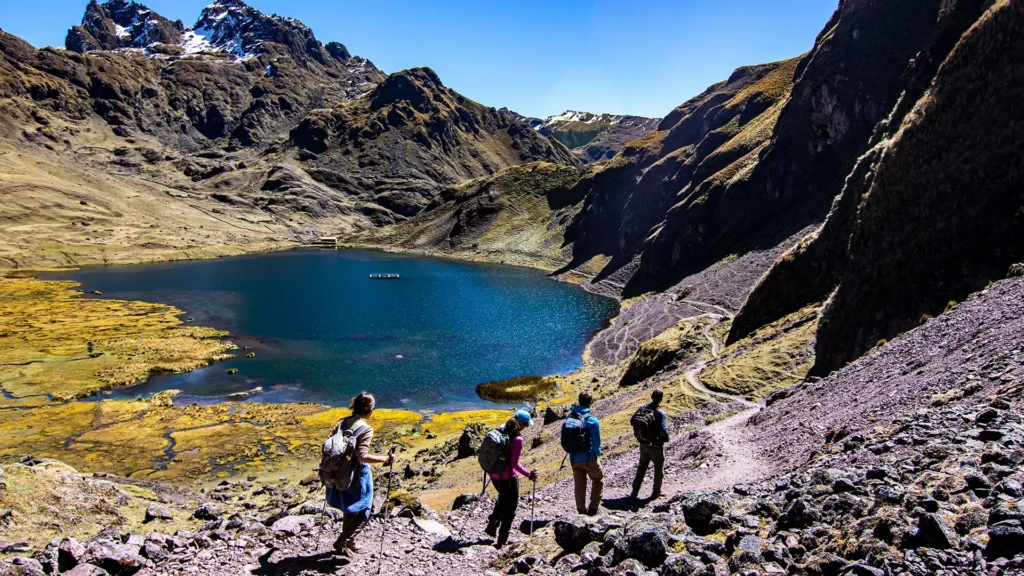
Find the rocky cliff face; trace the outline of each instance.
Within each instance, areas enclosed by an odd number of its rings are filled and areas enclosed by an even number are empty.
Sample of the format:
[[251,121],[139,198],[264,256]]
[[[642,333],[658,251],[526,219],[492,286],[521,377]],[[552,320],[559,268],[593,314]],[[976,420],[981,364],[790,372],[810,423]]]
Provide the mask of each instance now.
[[1024,257],[1024,245],[1019,234],[1024,198],[1021,191],[1022,146],[1008,134],[1020,130],[1021,116],[1016,109],[1023,71],[1015,62],[1024,49],[1017,34],[1024,12],[1020,2],[999,2],[982,15],[983,3],[961,2],[942,11],[939,30],[929,47],[916,60],[903,98],[886,123],[878,126],[872,149],[859,160],[823,227],[780,260],[752,294],[733,327],[734,338],[798,303],[828,298],[818,330],[815,373],[825,374],[860,356],[880,340],[891,338],[935,315],[992,279],[1004,277],[1009,266]]
[[[888,115],[904,87],[903,76],[915,55],[927,44],[935,29],[941,2],[843,2],[809,53],[797,61],[738,71],[726,82],[668,115],[659,126],[659,147],[650,147],[634,163],[619,162],[595,177],[587,208],[573,227],[576,244],[587,248],[579,255],[585,259],[599,253],[613,257],[604,274],[615,274],[627,284],[627,293],[668,286],[729,254],[741,254],[755,248],[775,244],[823,216],[857,157],[864,151],[874,126]],[[609,218],[622,210],[621,223]]]

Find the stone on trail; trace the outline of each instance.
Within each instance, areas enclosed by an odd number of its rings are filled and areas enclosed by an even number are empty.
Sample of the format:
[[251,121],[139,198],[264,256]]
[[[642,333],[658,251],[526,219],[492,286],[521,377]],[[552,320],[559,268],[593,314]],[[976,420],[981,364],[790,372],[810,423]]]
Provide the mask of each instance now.
[[956,536],[948,527],[944,519],[936,513],[925,513],[920,516],[918,520],[918,529],[914,537],[914,541],[918,546],[941,549],[947,549],[955,547],[957,541]]
[[565,550],[571,552],[576,552],[581,550],[589,543],[598,540],[603,536],[603,532],[599,533],[594,530],[594,526],[588,523],[579,525],[563,520],[558,520],[553,525],[555,540],[558,545]]
[[623,533],[614,541],[614,560],[619,561],[630,558],[635,559],[647,566],[658,566],[663,564],[670,551],[669,538],[669,526],[672,520],[666,516],[660,515],[656,517],[641,518],[635,519],[623,527]]
[[885,572],[883,570],[860,563],[855,563],[844,567],[841,576],[885,576]]
[[133,546],[104,539],[98,539],[87,542],[85,555],[81,558],[82,562],[95,565],[116,576],[134,574],[148,565],[148,561],[139,554],[139,549]]
[[216,507],[210,504],[205,504],[199,508],[193,513],[193,517],[198,520],[204,520],[208,521],[220,519],[221,514],[220,510]]
[[58,545],[58,568],[61,572],[69,570],[77,565],[85,554],[86,550],[85,546],[73,538],[63,538]]
[[92,564],[81,564],[66,572],[62,572],[62,576],[109,576],[108,572]]
[[478,498],[478,494],[461,494],[454,499],[452,506],[452,511],[458,510],[463,507],[476,502]]
[[989,535],[989,541],[985,549],[985,554],[990,558],[1010,558],[1024,550],[1024,531],[1019,520],[1006,520],[998,523],[990,528]]
[[144,522],[150,522],[154,520],[173,520],[173,514],[165,507],[157,503],[153,503],[147,507]]
[[815,522],[820,518],[820,514],[810,506],[809,502],[804,498],[798,498],[787,506],[785,510],[778,520],[778,524],[779,528],[804,528]]
[[661,576],[692,576],[701,572],[704,568],[704,564],[697,558],[688,554],[683,553],[681,554],[674,554],[667,557],[660,571]]
[[8,560],[10,564],[0,564],[0,573],[4,576],[43,576],[47,573],[40,562],[34,559],[30,558],[16,556]]
[[271,530],[276,533],[291,536],[295,536],[308,529],[313,528],[314,521],[312,516],[287,516],[278,520],[271,526]]
[[723,504],[724,499],[716,495],[704,495],[692,500],[687,501],[683,503],[684,520],[689,527],[699,534],[706,534],[709,530],[709,525],[713,517],[723,515],[727,509]]
[[443,539],[453,536],[450,530],[440,523],[434,520],[415,518],[411,522],[412,525],[426,533],[436,536]]

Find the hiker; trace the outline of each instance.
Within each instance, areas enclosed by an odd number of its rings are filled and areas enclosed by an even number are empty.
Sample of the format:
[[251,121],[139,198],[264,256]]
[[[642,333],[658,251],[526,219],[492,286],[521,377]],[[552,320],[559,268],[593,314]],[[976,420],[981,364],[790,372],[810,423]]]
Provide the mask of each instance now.
[[355,538],[365,526],[371,514],[373,502],[373,481],[369,464],[391,464],[394,460],[393,452],[385,456],[370,454],[369,450],[374,431],[366,422],[375,409],[375,399],[373,395],[363,392],[353,398],[350,407],[353,413],[339,422],[331,433],[332,437],[339,432],[351,430],[356,438],[355,455],[353,461],[354,468],[351,483],[346,490],[327,488],[326,500],[329,505],[343,512],[342,532],[334,544],[334,549],[339,553],[359,553],[363,550],[355,543]]
[[519,500],[519,473],[533,481],[537,480],[537,470],[529,471],[520,465],[520,458],[524,445],[524,441],[521,435],[522,430],[532,425],[532,417],[524,410],[518,410],[500,429],[509,439],[509,454],[506,467],[500,474],[488,473],[498,494],[492,513],[489,517],[485,533],[489,536],[496,537],[495,548],[502,548],[507,542],[517,509]]
[[[593,516],[598,513],[603,487],[603,472],[598,458],[601,454],[600,422],[591,414],[590,409],[593,399],[589,392],[581,392],[578,397],[578,403],[571,407],[562,428],[562,439],[563,447],[569,454],[574,483],[576,507],[578,513]],[[592,483],[589,507],[586,500],[588,477]]]
[[655,389],[651,394],[651,402],[641,407],[636,411],[631,419],[631,424],[639,444],[640,457],[632,488],[631,499],[638,499],[640,489],[650,463],[654,463],[654,478],[652,492],[650,499],[660,498],[663,479],[664,463],[664,446],[669,440],[666,413],[659,408],[664,393],[659,389]]

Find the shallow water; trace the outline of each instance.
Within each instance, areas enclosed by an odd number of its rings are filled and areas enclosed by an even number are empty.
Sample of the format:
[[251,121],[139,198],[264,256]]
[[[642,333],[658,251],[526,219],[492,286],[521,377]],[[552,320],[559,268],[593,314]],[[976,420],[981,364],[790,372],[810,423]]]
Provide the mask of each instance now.
[[[376,393],[380,406],[440,410],[492,405],[475,396],[475,383],[530,374],[564,373],[579,366],[585,345],[617,310],[617,303],[530,269],[355,250],[300,250],[223,259],[112,267],[93,267],[49,277],[78,280],[86,290],[100,290],[105,298],[131,299],[175,304],[197,323],[230,331],[235,344],[252,348],[256,358],[245,359],[246,350],[237,350],[237,358],[189,373],[155,375],[140,385],[112,393],[113,397],[136,397],[167,389],[183,390],[176,403],[223,401],[229,394],[263,389],[247,399],[264,402],[309,401],[341,406],[362,389]],[[400,274],[400,280],[370,280],[374,273]]]

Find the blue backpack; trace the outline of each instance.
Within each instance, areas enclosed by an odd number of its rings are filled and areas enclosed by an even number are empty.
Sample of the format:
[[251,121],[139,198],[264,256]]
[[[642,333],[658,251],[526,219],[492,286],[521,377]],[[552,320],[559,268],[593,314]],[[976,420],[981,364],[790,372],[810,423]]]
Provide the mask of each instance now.
[[590,435],[586,425],[585,416],[577,412],[570,412],[564,421],[561,430],[561,446],[566,452],[571,454],[590,451]]

